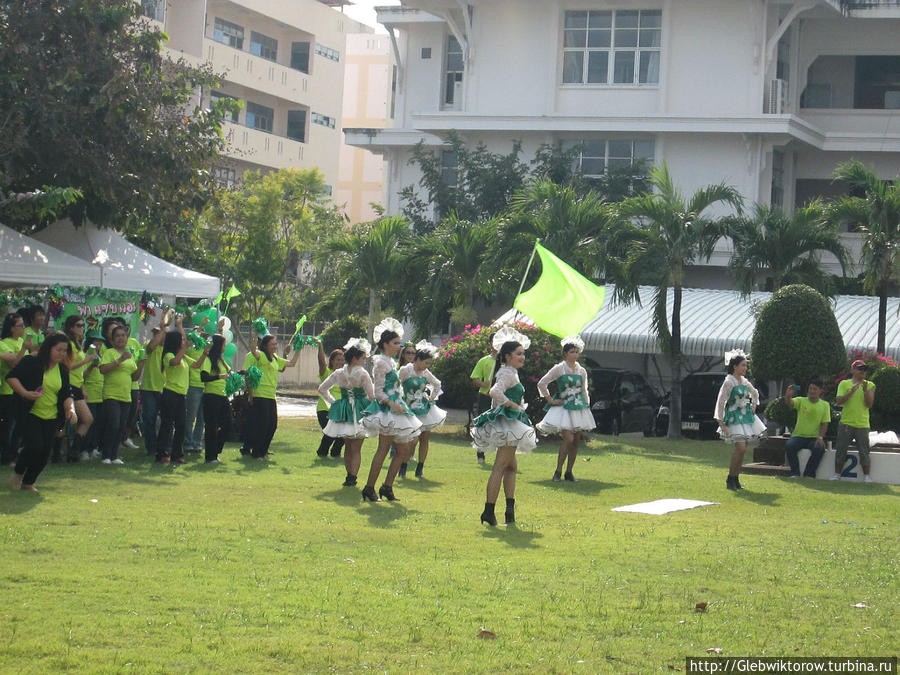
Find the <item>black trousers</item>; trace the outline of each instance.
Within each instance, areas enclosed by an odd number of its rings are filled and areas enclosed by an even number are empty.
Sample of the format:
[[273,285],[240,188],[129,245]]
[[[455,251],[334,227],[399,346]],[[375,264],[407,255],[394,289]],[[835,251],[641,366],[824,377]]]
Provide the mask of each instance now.
[[110,399],[104,399],[102,406],[102,414],[104,426],[102,438],[102,448],[103,458],[112,460],[118,458],[118,452],[126,422],[130,411],[131,403]]
[[0,463],[7,465],[15,462],[21,435],[21,428],[17,423],[16,416],[17,412],[14,400],[14,394],[0,395]]
[[211,461],[217,459],[222,450],[231,429],[231,407],[227,397],[215,394],[204,393],[202,400],[205,429],[204,439],[205,447],[205,461]]
[[131,405],[123,430],[122,442],[128,438],[127,432],[130,428],[133,432],[136,428],[140,404],[140,390],[131,389]]
[[86,435],[82,448],[86,452],[90,453],[95,449],[99,449],[100,441],[100,429],[105,428],[105,422],[102,415],[102,403],[87,403],[88,407],[94,420]]
[[175,392],[169,389],[164,389],[162,395],[160,403],[160,426],[157,438],[157,458],[164,457],[166,453],[165,449],[170,447],[170,458],[177,459],[183,457],[183,448],[186,426],[186,396]]
[[[329,452],[329,448],[332,456],[339,456],[344,445],[344,440],[340,438],[331,437],[323,433],[317,453],[320,456],[326,456]],[[317,417],[320,427],[324,429],[328,421],[328,410],[317,410]]]
[[251,443],[251,452],[253,457],[263,457],[269,452],[269,447],[277,429],[277,408],[275,399],[270,399],[255,397],[250,412],[250,417],[248,421],[248,433]]
[[45,420],[29,414],[24,418],[23,431],[24,449],[20,454],[14,469],[15,473],[23,476],[22,485],[33,485],[36,480],[48,462],[53,446],[54,438],[59,426],[57,419]]

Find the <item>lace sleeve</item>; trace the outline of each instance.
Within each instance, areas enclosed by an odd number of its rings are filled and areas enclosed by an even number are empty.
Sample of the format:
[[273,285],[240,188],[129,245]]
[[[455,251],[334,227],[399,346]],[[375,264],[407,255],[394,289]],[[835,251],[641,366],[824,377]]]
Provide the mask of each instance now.
[[578,366],[579,372],[582,378],[582,387],[583,395],[585,400],[588,405],[590,404],[590,397],[588,387],[588,383],[587,372],[585,368],[579,364]]
[[359,377],[359,385],[365,392],[370,401],[375,399],[375,390],[372,378],[364,368],[360,368],[361,373]]
[[714,414],[714,419],[719,420],[724,420],[725,407],[735,383],[735,379],[727,375],[720,388],[715,407]]
[[745,382],[747,386],[751,396],[751,401],[755,409],[759,404],[760,400],[758,391],[755,387],[748,379],[744,378],[744,382]]
[[432,389],[431,395],[428,400],[435,402],[441,393],[441,381],[433,375],[429,368],[424,371],[425,378]]
[[330,393],[330,389],[334,387],[339,382],[342,369],[338,369],[326,378],[319,386],[317,390],[321,398],[330,406],[334,403],[335,399]]
[[384,386],[387,373],[392,369],[393,365],[388,357],[383,356],[379,356],[373,367],[374,393],[374,398],[380,403],[385,403],[389,400],[388,396],[384,393]]
[[537,389],[540,395],[545,398],[549,396],[549,384],[559,378],[562,373],[561,372],[564,367],[563,363],[560,363],[553,366],[537,383]]
[[505,395],[505,391],[518,383],[518,377],[514,368],[504,366],[497,372],[495,383],[491,388],[489,392],[495,408],[505,404],[510,401]]
[[414,372],[414,366],[409,363],[398,369],[398,378],[400,382],[404,382],[412,376]]

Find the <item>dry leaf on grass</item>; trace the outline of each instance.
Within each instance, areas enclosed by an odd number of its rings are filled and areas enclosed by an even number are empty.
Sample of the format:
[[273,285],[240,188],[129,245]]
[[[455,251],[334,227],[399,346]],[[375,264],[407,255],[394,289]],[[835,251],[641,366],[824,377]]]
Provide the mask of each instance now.
[[713,653],[718,655],[723,653],[721,652],[723,652],[722,648],[716,647],[712,647],[714,648],[709,648],[705,651],[708,653]]
[[707,610],[708,604],[705,602],[699,602],[695,604],[695,610],[699,612],[703,612]]
[[482,639],[496,639],[497,635],[493,632],[487,630],[482,627],[476,637]]

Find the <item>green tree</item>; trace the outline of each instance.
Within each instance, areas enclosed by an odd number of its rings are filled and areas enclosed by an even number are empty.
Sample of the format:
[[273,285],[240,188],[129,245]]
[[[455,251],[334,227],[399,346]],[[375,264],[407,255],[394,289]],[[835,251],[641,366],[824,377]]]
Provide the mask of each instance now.
[[220,192],[215,201],[204,211],[199,236],[204,257],[199,266],[221,277],[225,288],[234,283],[243,293],[230,305],[241,318],[251,320],[270,312],[270,319],[294,319],[287,311],[300,311],[289,304],[291,296],[315,283],[317,270],[303,254],[307,251],[318,249],[339,232],[343,221],[338,210],[324,193],[324,178],[316,169],[304,170],[285,169],[263,175],[258,172],[248,172],[240,189]]
[[837,227],[826,222],[824,207],[820,202],[813,202],[789,215],[780,208],[756,204],[751,218],[737,218],[729,231],[734,243],[734,252],[729,263],[730,272],[745,296],[757,288],[758,281],[771,278],[773,292],[790,283],[804,283],[826,294],[831,290],[831,277],[821,269],[820,252],[831,252],[845,271],[850,264],[847,251],[841,242]]
[[367,333],[371,339],[373,329],[381,314],[383,301],[391,292],[402,272],[411,235],[409,224],[405,219],[398,217],[383,217],[371,223],[357,225],[353,230],[339,234],[325,243],[319,259],[335,265],[339,277],[343,283],[335,289],[336,294],[347,296],[363,290],[368,298]]
[[[607,277],[616,284],[616,298],[623,302],[641,302],[639,285],[648,284],[654,286],[653,309],[653,329],[657,334],[660,346],[671,366],[672,388],[668,437],[672,439],[681,437],[681,382],[682,362],[681,339],[681,307],[685,268],[690,264],[709,259],[716,243],[725,233],[725,219],[705,215],[712,206],[725,205],[739,211],[743,201],[736,189],[723,183],[702,188],[686,200],[674,184],[667,168],[665,164],[651,172],[648,180],[656,192],[628,199],[617,206],[618,219],[608,230],[606,263]],[[669,287],[673,292],[670,325],[667,313],[667,298]]]
[[[196,91],[216,86],[218,79],[208,67],[195,68],[183,60],[174,63],[161,52],[166,36],[141,17],[141,5],[131,0],[99,0],[23,2],[19,1],[0,4],[0,130],[5,141],[0,146],[0,192],[27,192],[41,186],[80,190],[84,197],[55,215],[68,215],[77,223],[88,217],[99,225],[113,225],[160,252],[187,245],[193,225],[193,213],[210,195],[209,167],[223,145],[220,129],[226,103],[206,112],[195,107]],[[33,218],[13,212],[9,224],[24,232],[42,225]]]
[[892,284],[896,282],[900,263],[900,188],[897,183],[879,179],[875,173],[856,159],[839,165],[833,173],[834,179],[844,181],[861,192],[863,196],[850,196],[837,200],[830,205],[828,217],[835,226],[846,225],[855,226],[864,238],[860,265],[863,271],[863,284],[866,291],[879,297],[877,352],[884,353],[885,347],[887,300]]

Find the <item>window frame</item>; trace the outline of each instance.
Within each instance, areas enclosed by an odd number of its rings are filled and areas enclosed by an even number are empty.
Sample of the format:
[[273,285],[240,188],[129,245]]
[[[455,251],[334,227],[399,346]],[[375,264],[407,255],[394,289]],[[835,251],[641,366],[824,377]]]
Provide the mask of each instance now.
[[[601,136],[597,137],[567,138],[560,141],[562,150],[570,150],[575,147],[581,148],[574,160],[576,164],[574,171],[586,179],[600,179],[609,172],[610,168],[621,168],[620,161],[627,158],[623,155],[611,155],[611,145],[618,143],[630,143],[630,167],[645,160],[651,166],[655,158],[656,146],[656,137],[636,136],[626,138],[617,136]],[[589,173],[583,172],[584,159],[595,162],[602,162],[603,169],[601,173],[593,172]],[[585,154],[583,150],[587,144],[595,145],[603,142],[604,152],[602,157],[598,154]],[[636,154],[636,146],[642,143],[650,143],[652,152],[645,156]]]
[[[251,101],[246,101],[245,110],[246,110],[245,121],[245,126],[267,133],[274,134],[274,109]],[[269,129],[256,125],[256,118],[265,119],[270,119]],[[250,108],[258,108],[271,113],[271,116],[266,116]],[[250,116],[253,115],[254,124],[250,125]]]
[[[462,46],[453,34],[448,34],[444,48],[442,75],[442,83],[441,106],[446,109],[450,107],[457,106],[462,103],[454,99],[455,83],[464,83],[465,71],[465,60]],[[458,56],[461,69],[450,69],[450,63],[451,56]],[[452,43],[455,43],[458,49],[451,50]]]
[[[308,132],[308,123],[310,119],[310,114],[308,110],[304,109],[294,109],[288,110],[287,117],[287,123],[285,136],[290,139],[302,143],[306,143]],[[296,114],[299,113],[303,113],[303,125],[302,138],[298,138],[290,135],[291,127],[291,117],[292,113]]]
[[[243,26],[234,23],[216,16],[213,23],[213,40],[220,43],[238,50],[243,50],[244,32],[245,30]],[[233,34],[224,31],[224,28],[239,29],[240,33],[238,38],[236,29]],[[224,36],[228,36],[231,40],[222,39],[219,35]]]
[[[250,34],[249,53],[272,62],[277,62],[278,46],[278,40],[262,33],[252,30],[251,29]],[[254,51],[254,46],[258,46],[259,51]],[[266,45],[267,40],[270,44]]]

